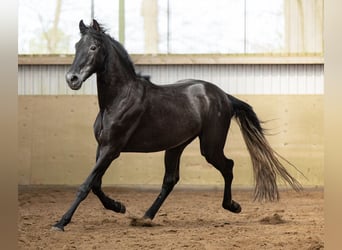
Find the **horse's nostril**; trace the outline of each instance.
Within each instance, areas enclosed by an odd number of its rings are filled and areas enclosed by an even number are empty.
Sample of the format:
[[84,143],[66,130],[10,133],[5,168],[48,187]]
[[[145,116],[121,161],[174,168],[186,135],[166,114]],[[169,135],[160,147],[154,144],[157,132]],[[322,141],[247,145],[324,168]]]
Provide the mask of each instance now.
[[70,80],[71,82],[75,82],[78,81],[78,77],[76,75],[72,75],[74,76],[71,76]]
[[68,74],[67,72],[66,77],[67,82],[72,84],[76,82],[78,82],[79,78],[77,74],[69,73]]

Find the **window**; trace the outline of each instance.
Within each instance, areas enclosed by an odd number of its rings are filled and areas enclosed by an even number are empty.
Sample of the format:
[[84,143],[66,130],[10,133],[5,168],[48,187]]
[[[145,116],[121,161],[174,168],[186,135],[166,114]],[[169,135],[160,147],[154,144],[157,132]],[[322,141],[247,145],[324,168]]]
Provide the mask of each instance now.
[[109,33],[116,39],[122,42],[130,53],[137,54],[259,54],[303,55],[323,54],[323,0],[177,0],[90,0],[86,1],[58,0],[19,0],[19,23],[18,48],[19,54],[74,54],[74,43],[79,39],[78,23],[82,18],[85,23],[89,23],[93,16],[108,29]]

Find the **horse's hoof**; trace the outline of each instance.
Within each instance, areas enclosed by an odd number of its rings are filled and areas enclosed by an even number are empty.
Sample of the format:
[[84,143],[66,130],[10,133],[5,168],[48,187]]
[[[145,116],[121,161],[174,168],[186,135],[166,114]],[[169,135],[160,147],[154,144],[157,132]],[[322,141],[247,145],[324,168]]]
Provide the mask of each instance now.
[[131,221],[130,225],[132,226],[139,227],[151,227],[153,226],[152,219],[143,217],[142,218],[133,217],[132,216]]
[[233,200],[232,200],[230,205],[228,206],[227,207],[224,203],[223,206],[224,208],[229,211],[235,213],[240,213],[242,210],[241,206],[238,204],[240,203],[238,203]]
[[64,228],[62,227],[60,227],[55,225],[51,227],[51,231],[53,231],[64,232]]
[[234,213],[239,213],[243,210],[242,209],[239,203],[238,203],[233,200],[232,200],[229,210],[230,211]]
[[122,204],[120,202],[120,208],[119,213],[123,213],[123,215],[126,211],[126,207]]

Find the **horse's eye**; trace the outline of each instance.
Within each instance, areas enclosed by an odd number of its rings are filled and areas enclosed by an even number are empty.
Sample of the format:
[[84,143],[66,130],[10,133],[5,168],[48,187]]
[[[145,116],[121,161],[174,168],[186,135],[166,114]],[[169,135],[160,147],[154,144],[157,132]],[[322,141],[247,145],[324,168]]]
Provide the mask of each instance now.
[[92,45],[91,47],[90,45],[90,50],[93,51],[95,51],[97,49],[96,45]]

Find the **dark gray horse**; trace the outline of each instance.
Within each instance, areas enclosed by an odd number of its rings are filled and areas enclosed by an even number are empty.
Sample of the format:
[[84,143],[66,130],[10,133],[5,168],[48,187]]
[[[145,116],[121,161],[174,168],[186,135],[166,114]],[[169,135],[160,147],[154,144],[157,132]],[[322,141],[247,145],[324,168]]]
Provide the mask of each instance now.
[[105,208],[125,214],[125,206],[121,203],[110,198],[104,194],[101,188],[102,177],[113,160],[120,156],[120,152],[148,152],[165,151],[165,174],[161,191],[157,198],[152,205],[146,212],[143,219],[152,220],[163,203],[179,179],[179,166],[181,154],[187,145],[199,136],[201,155],[222,174],[225,183],[222,207],[237,214],[241,211],[240,205],[232,199],[231,188],[233,177],[233,160],[226,158],[224,154],[224,147],[231,120],[235,116],[240,127],[252,160],[256,186],[254,195],[257,200],[277,200],[279,196],[276,180],[278,174],[296,190],[300,189],[301,185],[290,175],[279,161],[276,154],[269,145],[265,138],[259,121],[251,106],[224,92],[216,86],[208,82],[197,80],[183,80],[171,85],[157,86],[135,72],[134,66],[128,54],[121,44],[106,34],[103,28],[94,19],[92,25],[87,27],[81,20],[79,27],[82,37],[76,45],[76,55],[70,69],[66,75],[66,79],[71,89],[78,90],[90,75],[97,73],[97,83],[99,110],[94,126],[94,131],[98,146],[96,156],[96,163],[90,175],[80,187],[75,200],[59,222],[54,225],[55,229],[63,230],[70,221],[75,211],[91,190],[97,195]]

